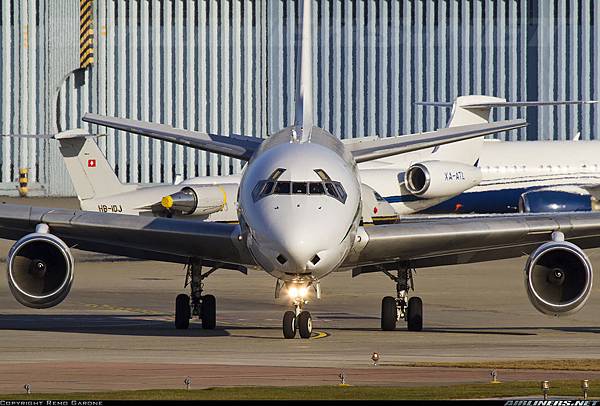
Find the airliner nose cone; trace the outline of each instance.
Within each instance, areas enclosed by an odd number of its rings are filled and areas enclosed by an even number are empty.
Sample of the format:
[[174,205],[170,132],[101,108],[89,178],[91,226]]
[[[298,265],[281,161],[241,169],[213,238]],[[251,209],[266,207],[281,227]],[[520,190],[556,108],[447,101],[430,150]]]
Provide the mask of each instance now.
[[306,270],[311,260],[319,250],[314,244],[306,243],[303,241],[298,242],[281,243],[280,254],[289,262],[289,266],[300,272]]

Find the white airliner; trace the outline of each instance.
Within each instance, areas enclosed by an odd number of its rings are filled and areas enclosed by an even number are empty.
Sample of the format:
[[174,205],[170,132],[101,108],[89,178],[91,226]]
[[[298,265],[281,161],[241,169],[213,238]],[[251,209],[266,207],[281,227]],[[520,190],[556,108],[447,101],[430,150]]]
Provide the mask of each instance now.
[[[241,178],[241,174],[226,176],[207,176],[190,178],[175,184],[163,185],[125,184],[120,182],[104,155],[92,137],[83,130],[77,129],[59,133],[53,137],[59,141],[59,148],[79,201],[82,210],[112,213],[164,217],[188,217],[200,220],[238,223],[237,204],[238,188]],[[361,184],[362,217],[362,223],[381,223],[397,220],[397,215],[392,206],[369,186]]]
[[[513,142],[487,141],[480,137],[421,151],[416,151],[358,164],[362,186],[362,219],[364,223],[380,223],[394,221],[397,216],[418,213],[480,213],[590,211],[595,206],[596,192],[600,179],[600,141],[562,142],[555,141]],[[190,216],[211,221],[237,222],[236,198],[240,175],[191,178],[175,186],[124,185],[119,182],[97,145],[81,130],[71,130],[54,136],[60,141],[63,156],[83,209],[118,213],[163,216]],[[552,102],[507,102],[503,99],[486,96],[461,96],[452,105],[453,111],[447,127],[463,125],[489,123],[491,108],[595,103],[582,101]],[[94,162],[93,167],[85,163]]]
[[[422,300],[417,297],[408,298],[413,268],[484,261],[530,254],[525,270],[526,289],[533,305],[540,311],[550,314],[568,314],[581,308],[589,296],[592,284],[592,267],[582,248],[600,246],[600,213],[515,214],[478,217],[416,218],[385,225],[360,226],[361,198],[357,163],[435,146],[522,126],[521,120],[456,127],[435,132],[346,143],[312,124],[311,1],[301,2],[302,41],[295,124],[264,140],[193,133],[194,138],[204,137],[206,150],[248,161],[239,185],[238,212],[239,224],[231,224],[0,204],[0,237],[18,240],[7,256],[8,283],[15,298],[26,306],[41,308],[57,305],[68,295],[74,275],[71,248],[189,264],[191,296],[180,294],[176,301],[175,323],[177,328],[188,328],[191,316],[201,317],[203,328],[214,328],[216,323],[215,296],[203,294],[203,278],[217,269],[262,269],[277,279],[277,285],[289,294],[295,310],[284,313],[282,326],[284,338],[311,336],[312,317],[304,307],[313,294],[320,296],[319,281],[334,271],[352,270],[354,275],[370,272],[385,272],[396,281],[396,297],[386,296],[382,301],[381,328],[392,330],[401,318],[407,321],[409,330],[421,330],[423,325]],[[164,126],[122,119],[88,115],[85,120],[127,131],[158,137],[186,137],[189,132]],[[203,275],[202,266],[211,268]]]

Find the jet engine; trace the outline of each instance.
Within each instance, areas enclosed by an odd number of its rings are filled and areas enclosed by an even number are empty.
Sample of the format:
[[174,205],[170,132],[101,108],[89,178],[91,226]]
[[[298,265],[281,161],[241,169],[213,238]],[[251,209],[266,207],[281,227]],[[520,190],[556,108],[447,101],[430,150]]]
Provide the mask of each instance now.
[[221,211],[227,203],[227,193],[226,189],[231,185],[191,185],[183,188],[180,191],[167,196],[163,197],[161,203],[162,207],[170,211],[179,215],[190,216],[204,216]]
[[26,306],[34,308],[47,308],[55,306],[64,300],[69,292],[73,281],[74,273],[74,262],[70,250],[62,240],[52,234],[36,232],[25,236],[14,244],[9,252],[7,259],[7,269],[8,283],[12,293],[18,302]]
[[564,241],[557,242],[553,241],[544,244],[539,247],[530,255],[525,268],[525,284],[530,301],[537,310],[545,314],[558,316],[576,312],[584,305],[591,293],[593,274],[591,263],[583,251],[574,244]]
[[426,161],[411,165],[407,170],[405,174],[405,184],[408,191],[417,196],[424,198],[437,198],[457,195],[479,183],[482,177],[481,170],[477,167],[454,162],[438,161]]
[[519,211],[527,213],[567,212],[576,211],[592,211],[592,197],[588,194],[554,190],[537,190],[524,193],[519,197]]

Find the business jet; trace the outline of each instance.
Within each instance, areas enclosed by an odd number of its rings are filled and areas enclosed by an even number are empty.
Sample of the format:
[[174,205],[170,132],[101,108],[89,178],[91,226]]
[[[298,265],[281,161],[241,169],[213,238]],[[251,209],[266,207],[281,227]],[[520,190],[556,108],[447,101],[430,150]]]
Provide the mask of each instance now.
[[[176,299],[175,326],[187,329],[192,316],[200,317],[204,329],[216,326],[216,301],[213,295],[204,295],[202,280],[217,269],[261,269],[276,278],[278,287],[289,295],[293,309],[284,313],[282,327],[284,338],[311,337],[312,319],[305,306],[313,296],[320,297],[319,281],[335,271],[352,270],[353,275],[371,272],[385,272],[396,282],[396,297],[388,296],[382,300],[381,328],[393,330],[399,320],[406,320],[409,330],[421,330],[423,325],[422,300],[416,296],[408,298],[414,268],[484,261],[530,254],[525,270],[526,289],[534,307],[547,314],[568,314],[581,308],[589,296],[592,284],[592,267],[582,248],[600,246],[600,215],[596,213],[556,213],[548,215],[516,214],[479,217],[417,218],[384,225],[360,226],[361,199],[358,163],[521,127],[524,123],[520,120],[457,127],[426,133],[346,143],[312,123],[311,1],[300,1],[302,42],[294,124],[263,140],[204,134],[205,149],[248,161],[239,185],[238,224],[232,224],[12,205],[0,205],[0,237],[17,240],[7,255],[8,284],[15,298],[27,307],[44,308],[59,304],[68,294],[75,274],[70,248],[188,264],[191,295],[181,294]],[[186,131],[123,119],[88,116],[88,120],[132,132],[160,133],[174,137],[189,135]],[[202,266],[211,268],[202,274]]]
[[[403,215],[417,213],[491,213],[526,212],[591,211],[597,196],[596,190],[600,185],[600,141],[557,141],[507,142],[495,140],[479,138],[396,156],[392,156],[359,164],[362,181],[376,190],[390,203],[398,214]],[[439,107],[453,107],[447,127],[467,124],[488,123],[493,108],[550,106],[596,104],[597,101],[507,101],[501,98],[486,96],[470,95],[458,97],[453,103],[417,103]]]

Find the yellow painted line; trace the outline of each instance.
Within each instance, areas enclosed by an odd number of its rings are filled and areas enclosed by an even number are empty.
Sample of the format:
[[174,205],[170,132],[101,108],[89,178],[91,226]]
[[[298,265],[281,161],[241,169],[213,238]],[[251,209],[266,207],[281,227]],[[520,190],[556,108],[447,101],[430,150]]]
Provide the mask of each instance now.
[[225,207],[227,203],[227,195],[223,187],[219,185],[218,187],[222,193],[223,195],[223,203],[221,207],[221,209]]
[[330,334],[325,332],[316,332],[316,335],[313,335],[309,338],[312,339],[320,339],[325,338],[329,336],[330,336]]

